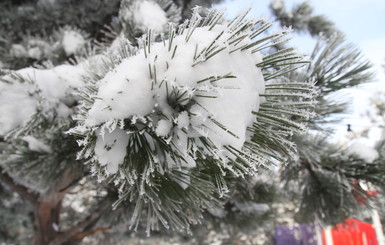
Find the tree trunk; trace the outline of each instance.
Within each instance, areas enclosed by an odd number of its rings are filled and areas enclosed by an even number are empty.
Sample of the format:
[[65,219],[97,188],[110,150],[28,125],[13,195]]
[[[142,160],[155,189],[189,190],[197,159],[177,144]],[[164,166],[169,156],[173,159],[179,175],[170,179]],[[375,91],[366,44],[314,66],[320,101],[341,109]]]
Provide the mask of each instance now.
[[57,236],[58,232],[55,228],[55,226],[58,227],[59,223],[60,212],[61,206],[61,200],[52,200],[46,199],[48,200],[43,200],[38,203],[35,207],[34,216],[35,214],[35,224],[34,245],[47,245]]
[[69,170],[64,173],[61,180],[57,184],[49,193],[40,196],[39,200],[35,205],[34,215],[35,219],[35,223],[34,242],[35,245],[47,245],[57,237],[60,233],[58,229],[59,228],[60,216],[62,201],[66,193],[71,189],[67,187],[69,187],[75,178],[75,174]]
[[93,211],[89,216],[75,224],[67,230],[63,231],[59,230],[60,224],[60,213],[62,206],[62,201],[66,194],[71,188],[76,181],[77,174],[71,170],[65,171],[60,180],[50,192],[45,194],[40,194],[32,192],[25,186],[18,184],[0,167],[0,181],[9,186],[12,190],[16,192],[24,199],[29,200],[34,207],[34,238],[32,244],[37,245],[75,245],[80,243],[85,236],[92,235],[109,229],[109,227],[100,227],[96,229],[92,228],[96,225],[101,213],[102,213],[110,207],[102,204],[99,209]]

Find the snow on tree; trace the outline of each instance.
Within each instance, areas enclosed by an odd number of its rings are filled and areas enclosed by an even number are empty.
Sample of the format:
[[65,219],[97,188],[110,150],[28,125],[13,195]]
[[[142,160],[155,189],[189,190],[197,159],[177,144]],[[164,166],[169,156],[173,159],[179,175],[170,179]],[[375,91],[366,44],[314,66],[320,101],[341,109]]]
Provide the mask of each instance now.
[[309,32],[312,36],[316,36],[321,34],[330,37],[338,31],[332,22],[322,15],[313,15],[313,9],[309,2],[305,1],[297,5],[290,11],[286,10],[286,7],[283,0],[273,0],[269,6],[273,13],[278,19],[282,26],[291,26],[295,29],[302,32]]
[[[69,140],[68,150],[63,144],[59,150],[52,146],[58,134],[63,138],[71,138],[62,130],[72,124],[71,116],[77,111],[75,127],[69,130],[70,134],[82,137],[78,142],[82,148],[77,157],[91,163],[91,173],[97,176],[99,182],[113,182],[119,192],[119,197],[112,207],[117,208],[123,203],[132,203],[135,207],[131,215],[131,227],[136,229],[141,221],[142,215],[146,215],[147,231],[159,229],[159,220],[165,228],[188,229],[190,225],[202,222],[202,213],[205,208],[216,209],[229,191],[227,176],[242,177],[256,174],[259,168],[274,158],[295,157],[295,145],[285,138],[295,132],[303,132],[305,127],[287,118],[292,114],[302,117],[311,116],[302,106],[311,105],[314,95],[313,84],[273,80],[294,65],[303,63],[301,56],[291,49],[263,55],[262,51],[285,40],[288,31],[262,36],[272,24],[262,19],[250,20],[246,18],[247,10],[228,23],[222,20],[223,12],[211,10],[202,18],[195,7],[192,19],[178,26],[169,23],[168,36],[152,34],[153,23],[136,23],[144,20],[135,15],[121,14],[125,23],[134,23],[148,33],[138,41],[139,47],[134,47],[125,42],[75,66],[63,65],[48,69],[25,68],[2,77],[3,84],[2,115],[3,134],[9,143],[2,153],[2,168],[7,177],[13,178],[16,185],[26,186],[48,199],[58,191],[57,187],[81,175],[81,166],[71,168],[68,162],[59,158],[64,152],[73,150],[73,139]],[[62,43],[67,54],[75,52],[78,48],[67,44],[66,38],[77,39],[70,44],[82,45],[84,39],[66,31]],[[160,16],[166,17],[157,2],[144,2],[135,7],[135,14],[147,14],[143,7],[159,8]],[[54,228],[46,228],[38,242],[56,241],[64,238],[47,233]],[[32,155],[30,163],[18,168],[27,155]],[[62,162],[51,171],[49,164]],[[22,113],[12,114],[20,108],[27,110]],[[55,178],[39,178],[44,173]],[[164,22],[159,28],[155,27],[155,33],[163,29]],[[58,176],[63,172],[68,172],[64,179]],[[32,166],[36,167],[33,174],[28,172]],[[73,106],[81,102],[79,111]],[[283,67],[278,72],[274,67]],[[54,181],[51,185],[46,180]],[[80,89],[80,93],[73,92]]]
[[[83,148],[78,157],[92,160],[92,172],[102,181],[108,178],[119,187],[120,196],[115,206],[125,201],[137,202],[131,225],[138,226],[141,209],[148,209],[148,231],[157,227],[159,219],[166,228],[183,229],[191,224],[200,222],[200,208],[214,208],[219,203],[211,201],[215,196],[224,197],[229,190],[225,176],[243,177],[256,174],[260,167],[268,164],[271,158],[295,157],[295,146],[282,136],[304,131],[302,125],[290,120],[283,112],[304,117],[312,115],[304,109],[296,108],[295,103],[302,99],[301,105],[311,105],[314,92],[311,83],[275,82],[272,78],[278,74],[270,69],[275,65],[289,68],[290,64],[301,63],[302,57],[290,49],[263,56],[260,51],[284,39],[286,31],[262,38],[258,36],[272,24],[262,20],[247,20],[244,13],[228,23],[218,24],[223,13],[213,10],[203,19],[195,8],[191,21],[183,24],[176,29],[170,25],[169,39],[154,43],[150,30],[141,40],[139,50],[124,46],[118,57],[108,57],[111,63],[106,62],[105,74],[98,73],[95,80],[91,79],[83,96],[85,100],[78,117],[79,125],[68,132],[84,138],[78,142]],[[283,152],[276,152],[255,137],[265,137]],[[287,98],[281,103],[278,98]],[[171,187],[176,193],[168,192]],[[197,196],[201,202],[194,201]],[[208,174],[207,178],[202,173]]]
[[[383,186],[381,155],[369,165],[361,158],[335,147],[321,137],[304,133],[307,127],[321,132],[319,125],[329,115],[341,111],[342,106],[324,97],[335,91],[361,83],[370,77],[368,64],[361,61],[358,51],[344,45],[340,34],[319,42],[309,63],[292,48],[284,46],[290,29],[274,32],[270,29],[272,23],[263,19],[248,19],[246,10],[232,20],[223,19],[223,11],[195,8],[190,13],[186,8],[197,2],[208,4],[215,1],[126,0],[106,2],[97,0],[75,4],[68,0],[39,1],[36,5],[26,0],[19,3],[6,1],[1,10],[0,51],[3,55],[0,82],[0,195],[12,200],[7,202],[0,201],[0,209],[7,208],[12,204],[28,201],[24,212],[32,212],[35,244],[78,244],[87,236],[104,232],[123,232],[130,228],[141,234],[159,230],[196,231],[203,226],[220,222],[241,227],[256,221],[260,222],[258,230],[273,226],[272,218],[280,222],[294,222],[291,214],[298,211],[300,217],[329,222],[344,215],[352,213],[351,209],[357,206],[351,190],[351,180],[367,181],[377,186]],[[22,33],[32,14],[31,34]],[[56,10],[69,5],[67,15]],[[13,19],[16,24],[11,28],[8,21]],[[343,191],[329,192],[337,186]],[[281,183],[292,183],[283,189]],[[11,191],[21,195],[19,200]],[[24,220],[31,231],[32,225]],[[342,197],[349,202],[340,203]],[[318,93],[313,85],[319,85]]]

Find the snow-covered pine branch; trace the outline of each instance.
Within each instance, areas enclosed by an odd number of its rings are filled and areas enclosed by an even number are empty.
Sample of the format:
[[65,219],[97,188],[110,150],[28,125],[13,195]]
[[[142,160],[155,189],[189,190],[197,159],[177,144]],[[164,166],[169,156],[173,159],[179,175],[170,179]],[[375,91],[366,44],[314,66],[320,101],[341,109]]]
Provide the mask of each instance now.
[[92,171],[101,182],[107,178],[115,183],[121,195],[115,206],[116,208],[123,202],[135,202],[136,206],[132,216],[131,227],[137,227],[141,219],[142,210],[146,210],[147,231],[157,228],[159,220],[164,226],[174,229],[187,229],[190,224],[200,222],[202,208],[212,208],[221,204],[217,197],[224,197],[228,191],[227,176],[241,177],[256,174],[261,166],[267,166],[271,160],[295,156],[295,146],[288,137],[294,132],[303,132],[306,127],[290,119],[293,115],[306,118],[312,115],[307,109],[315,104],[313,84],[286,80],[278,77],[305,62],[301,56],[291,49],[271,54],[266,53],[269,47],[287,40],[288,30],[269,35],[263,35],[272,24],[262,19],[248,20],[246,10],[228,23],[222,22],[223,11],[209,10],[207,17],[200,17],[197,7],[191,20],[177,27],[170,25],[167,38],[156,40],[151,29],[138,42],[140,48],[134,48],[126,43],[101,57],[98,67],[90,77],[82,94],[82,105],[76,119],[79,124],[68,132],[82,138],[78,142],[82,148],[77,158],[91,159]]
[[[70,65],[62,65],[49,69],[25,68],[14,72],[10,72],[6,75],[0,78],[0,135],[4,136],[13,130],[19,130],[28,131],[26,128],[37,114],[44,117],[53,112],[57,117],[68,118],[72,115],[77,100],[74,91],[85,84],[81,78],[86,72],[82,64],[76,66]],[[31,127],[39,126],[35,124]]]
[[[81,163],[75,161],[76,144],[74,137],[64,134],[73,124],[71,117],[74,112],[77,102],[77,98],[74,91],[84,85],[82,76],[86,73],[82,64],[76,66],[68,65],[62,65],[49,69],[25,68],[8,74],[0,78],[0,136],[5,138],[6,143],[0,155],[0,165],[8,174],[14,178],[15,182],[21,184],[38,193],[45,193],[55,186],[63,172],[76,167],[80,167]],[[80,176],[83,171],[79,171]]]

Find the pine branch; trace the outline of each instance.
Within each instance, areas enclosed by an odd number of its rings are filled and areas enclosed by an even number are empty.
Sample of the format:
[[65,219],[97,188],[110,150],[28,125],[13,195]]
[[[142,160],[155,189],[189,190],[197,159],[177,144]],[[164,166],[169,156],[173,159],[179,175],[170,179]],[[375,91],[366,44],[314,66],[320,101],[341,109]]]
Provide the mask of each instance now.
[[39,196],[37,193],[31,191],[26,187],[22,185],[15,183],[11,176],[8,175],[5,170],[1,167],[0,168],[0,181],[4,183],[14,191],[18,193],[22,198],[26,199],[32,203],[32,204],[36,204],[38,202]]
[[303,158],[301,158],[300,161],[302,165],[303,165],[310,175],[319,185],[320,186],[322,186],[322,183],[318,177],[316,173],[313,169],[310,163],[310,162]]

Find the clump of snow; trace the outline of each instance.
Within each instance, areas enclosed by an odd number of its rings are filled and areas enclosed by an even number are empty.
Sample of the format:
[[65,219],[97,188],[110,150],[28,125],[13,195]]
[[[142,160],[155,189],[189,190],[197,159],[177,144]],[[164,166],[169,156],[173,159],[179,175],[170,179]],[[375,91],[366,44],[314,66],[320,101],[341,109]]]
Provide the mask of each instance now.
[[349,155],[351,155],[359,158],[369,163],[371,163],[379,157],[379,153],[372,147],[362,141],[358,140],[355,140],[354,142],[349,145],[347,150]]
[[28,57],[33,58],[38,60],[43,58],[44,57],[48,57],[52,54],[53,50],[53,48],[51,44],[39,38],[32,38],[28,40],[27,45],[27,49]]
[[[166,13],[159,4],[151,0],[146,0],[142,1],[127,2],[127,7],[121,8],[120,17],[124,22],[131,23],[131,25],[140,30],[143,34],[149,29],[159,33],[163,31],[168,22],[168,19]],[[135,6],[130,6],[132,4]]]
[[1,78],[6,82],[0,82],[0,135],[4,135],[11,130],[26,123],[30,120],[32,115],[36,113],[39,106],[43,110],[51,108],[56,108],[59,116],[64,117],[68,117],[71,111],[69,107],[71,107],[73,102],[70,98],[73,94],[73,90],[84,85],[82,78],[84,71],[81,65],[76,66],[66,65],[62,65],[51,69],[44,70],[32,68],[26,68],[19,70],[13,75],[7,75]]
[[62,100],[66,99],[66,96],[72,93],[72,89],[80,87],[84,85],[82,78],[84,72],[81,65],[77,66],[67,65],[61,65],[52,69],[40,70],[42,69],[28,68],[22,69],[17,71],[18,74],[27,79],[34,82],[39,90],[41,91],[43,97],[49,102],[56,103]]
[[282,0],[276,0],[272,1],[271,5],[270,5],[272,9],[277,10],[279,10],[283,8],[284,6]]
[[215,207],[211,208],[208,208],[207,211],[212,215],[218,218],[224,218],[226,216],[226,212],[224,208],[220,207]]
[[189,120],[188,112],[186,111],[184,111],[180,113],[177,118],[177,124],[179,129],[185,128],[187,129],[190,123],[190,118]]
[[[246,129],[255,121],[255,117],[251,112],[258,111],[260,101],[259,94],[264,92],[265,86],[261,70],[254,65],[262,60],[260,52],[253,53],[249,50],[230,53],[232,46],[227,43],[230,34],[225,32],[227,27],[218,25],[210,31],[208,27],[196,28],[187,43],[184,36],[176,36],[173,41],[175,53],[169,51],[168,47],[162,43],[152,43],[150,53],[140,50],[137,55],[124,59],[116,68],[109,72],[100,82],[97,98],[88,113],[86,126],[95,126],[113,120],[119,120],[136,116],[143,116],[154,115],[154,122],[161,120],[152,112],[157,111],[167,116],[171,122],[165,127],[166,123],[162,120],[158,131],[159,135],[168,135],[169,127],[174,117],[179,121],[178,127],[183,128],[191,124],[187,136],[192,138],[201,136],[209,137],[219,149],[228,144],[237,149],[241,149],[246,139]],[[198,48],[198,53],[205,47],[209,46],[216,38],[218,44],[225,46],[225,51],[219,53],[201,64],[196,64],[195,49]],[[178,91],[181,95],[177,104],[187,107],[185,111],[180,113],[173,103],[169,98],[171,90]],[[213,79],[231,73],[232,77],[209,81]]]
[[43,53],[39,47],[33,47],[29,49],[28,50],[28,56],[30,57],[38,60],[42,58],[43,57]]
[[146,29],[151,29],[157,32],[162,32],[163,28],[167,23],[168,19],[167,19],[165,11],[156,3],[152,1],[148,1],[146,0],[141,2],[137,8],[137,12],[136,10],[134,14],[134,19],[136,23],[140,26],[142,26]]
[[26,57],[28,55],[27,50],[24,48],[25,47],[19,44],[13,44],[11,47],[10,51],[10,55],[15,57],[18,58]]
[[155,132],[158,136],[162,136],[164,137],[168,136],[172,127],[173,126],[171,121],[162,119],[162,120],[159,121],[157,126]]
[[21,83],[16,83],[12,84],[8,83],[4,83],[0,81],[0,135],[5,135],[5,134],[18,126],[25,124],[31,117],[35,113],[37,106],[37,102],[35,98],[30,95],[34,92],[34,88],[31,84]]
[[244,213],[255,214],[263,214],[269,211],[270,209],[270,208],[267,204],[250,202],[241,202],[235,201],[234,204],[235,205],[234,208]]
[[129,139],[129,135],[123,130],[118,128],[111,132],[106,132],[98,137],[96,142],[95,149],[95,155],[102,166],[106,166],[108,172],[112,174],[116,173],[120,164],[122,164],[126,155],[126,149]]
[[86,42],[85,39],[82,34],[74,30],[65,30],[63,35],[62,42],[63,47],[65,52],[67,56],[75,54],[84,46]]
[[32,136],[24,136],[22,139],[28,143],[28,146],[30,150],[38,152],[47,153],[51,153],[51,148],[47,145],[41,141]]

